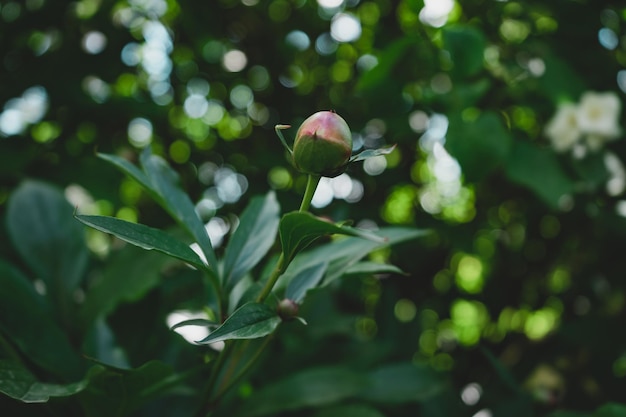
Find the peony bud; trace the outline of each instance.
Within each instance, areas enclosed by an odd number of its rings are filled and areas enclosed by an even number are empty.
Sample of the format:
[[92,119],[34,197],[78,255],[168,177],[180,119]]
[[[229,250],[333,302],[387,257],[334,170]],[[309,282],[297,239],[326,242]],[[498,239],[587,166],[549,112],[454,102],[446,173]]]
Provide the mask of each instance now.
[[314,114],[305,120],[297,131],[293,149],[293,159],[295,167],[304,173],[329,177],[335,177],[344,172],[350,159],[352,151],[352,139],[350,130],[344,119],[332,111],[321,111]]
[[277,309],[278,311],[278,315],[284,320],[291,320],[297,316],[299,308],[298,304],[294,301],[290,299],[285,298],[279,302]]

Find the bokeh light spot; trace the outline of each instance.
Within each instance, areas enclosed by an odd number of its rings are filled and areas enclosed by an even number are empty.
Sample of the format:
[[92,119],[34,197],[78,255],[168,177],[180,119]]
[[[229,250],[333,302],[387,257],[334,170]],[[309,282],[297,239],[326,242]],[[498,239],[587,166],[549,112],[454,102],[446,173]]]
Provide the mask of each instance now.
[[253,102],[254,96],[252,90],[246,85],[241,84],[232,88],[230,95],[230,101],[236,108],[243,109],[247,108]]
[[311,42],[308,36],[305,32],[298,30],[294,30],[287,34],[285,39],[288,44],[298,50],[303,51],[309,48]]
[[455,277],[457,286],[464,291],[472,294],[479,293],[484,286],[483,265],[479,258],[469,255],[461,255],[460,259],[457,266],[456,276]]
[[187,162],[190,156],[191,151],[188,143],[182,140],[176,140],[170,145],[169,149],[169,153],[172,160],[177,163],[181,164]]
[[136,118],[131,120],[128,126],[127,135],[128,133],[129,142],[134,146],[138,148],[142,148],[147,146],[151,143],[153,131],[152,124],[150,121],[144,118]]
[[101,32],[97,31],[91,31],[86,33],[83,37],[82,42],[82,46],[85,51],[90,54],[98,54],[102,52],[105,48],[107,44],[107,39],[105,35]]
[[317,1],[319,5],[320,6],[324,8],[338,8],[343,4],[344,0],[317,0]]
[[240,72],[246,67],[247,63],[247,58],[244,52],[237,50],[230,50],[224,54],[222,60],[222,64],[227,71],[234,72]]
[[413,320],[416,315],[417,309],[413,301],[405,298],[402,298],[395,303],[394,310],[395,317],[401,322],[409,322]]
[[332,18],[330,33],[333,39],[339,42],[351,42],[357,40],[361,35],[362,30],[360,20],[355,16],[348,13],[338,13]]

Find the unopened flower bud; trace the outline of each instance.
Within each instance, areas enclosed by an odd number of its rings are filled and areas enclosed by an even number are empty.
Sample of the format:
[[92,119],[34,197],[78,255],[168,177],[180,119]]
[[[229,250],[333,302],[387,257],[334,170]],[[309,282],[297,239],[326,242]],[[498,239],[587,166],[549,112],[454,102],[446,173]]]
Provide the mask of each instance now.
[[335,177],[344,172],[350,159],[352,151],[352,142],[351,131],[344,119],[332,111],[320,111],[307,118],[302,124],[297,131],[293,149],[293,159],[295,167],[304,173],[329,177]]
[[293,300],[286,298],[280,301],[277,308],[278,314],[283,320],[290,320],[296,317],[298,313],[299,307],[297,303]]

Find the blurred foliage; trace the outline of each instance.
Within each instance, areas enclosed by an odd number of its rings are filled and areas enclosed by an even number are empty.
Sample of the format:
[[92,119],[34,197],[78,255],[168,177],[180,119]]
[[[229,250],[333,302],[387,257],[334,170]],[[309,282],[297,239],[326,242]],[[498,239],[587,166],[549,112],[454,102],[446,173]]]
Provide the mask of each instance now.
[[[19,377],[42,404],[25,406],[8,397],[0,396],[0,408],[16,415],[81,415],[76,406],[63,398],[77,393],[88,415],[99,415],[98,389],[131,388],[144,403],[121,404],[117,415],[185,415],[191,411],[187,399],[201,377],[206,348],[191,345],[169,330],[165,319],[176,310],[200,310],[209,303],[193,271],[181,271],[158,254],[137,251],[93,230],[83,233],[71,216],[72,206],[87,214],[111,215],[165,229],[174,225],[140,187],[94,156],[97,150],[134,161],[147,145],[175,166],[219,253],[249,199],[273,189],[285,212],[297,208],[307,180],[288,163],[273,126],[279,123],[296,126],[316,110],[335,109],[353,130],[355,150],[397,144],[393,152],[351,167],[346,174],[322,183],[314,212],[338,220],[350,218],[365,227],[393,224],[433,229],[430,237],[373,253],[370,261],[390,261],[409,275],[374,275],[358,271],[314,294],[301,310],[309,325],[281,330],[260,365],[223,406],[227,415],[305,415],[544,416],[625,416],[626,338],[620,331],[626,312],[625,262],[621,245],[626,237],[626,207],[623,133],[598,147],[582,141],[570,152],[559,152],[545,130],[562,103],[577,103],[585,92],[613,92],[622,103],[626,86],[626,11],[619,1],[373,0],[219,0],[208,2],[181,0],[82,0],[64,4],[48,0],[0,1],[0,218],[0,314],[20,321],[4,320],[0,332],[0,359],[26,358],[30,372]],[[28,187],[43,187],[46,208],[19,200]],[[167,395],[153,397],[142,383],[153,378],[169,382]],[[79,304],[92,297],[99,309],[76,318],[68,306]],[[4,383],[17,372],[3,360],[0,379]],[[55,250],[31,252],[43,235]],[[70,203],[43,186],[41,180],[56,185]],[[86,375],[85,354],[101,363]],[[40,225],[39,236],[19,232]],[[180,382],[171,376],[195,368]],[[624,127],[624,112],[620,106],[616,123]]]

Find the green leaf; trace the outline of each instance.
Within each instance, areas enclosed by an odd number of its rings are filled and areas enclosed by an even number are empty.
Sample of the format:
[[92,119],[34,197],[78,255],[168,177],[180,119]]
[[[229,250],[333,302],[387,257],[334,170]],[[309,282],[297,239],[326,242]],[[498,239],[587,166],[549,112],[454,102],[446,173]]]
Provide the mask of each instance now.
[[146,250],[155,250],[188,263],[201,270],[206,270],[207,266],[193,250],[189,246],[169,235],[161,230],[111,217],[103,216],[79,215],[75,215],[76,219],[88,226],[113,235],[127,242]]
[[536,90],[552,101],[555,106],[565,101],[575,102],[583,92],[588,89],[588,80],[576,72],[576,66],[572,66],[570,60],[559,57],[559,52],[552,49],[548,48],[546,43],[541,46],[544,50],[538,58],[544,62],[545,71],[542,76],[537,78],[538,86]]
[[395,40],[387,45],[384,51],[378,60],[378,64],[364,73],[358,80],[355,90],[358,92],[370,92],[385,86],[394,78],[392,74],[394,70],[406,55],[409,49],[415,45],[417,40],[412,37],[407,36]]
[[516,141],[506,165],[506,175],[512,181],[530,189],[547,204],[554,209],[558,209],[561,200],[563,196],[573,193],[575,189],[574,184],[570,178],[564,172],[557,157],[552,150],[539,148],[531,143],[520,141]]
[[170,366],[160,361],[150,361],[138,368],[126,370],[108,366],[98,365],[91,368],[88,374],[89,386],[78,395],[87,415],[94,417],[103,417],[126,416],[147,402],[163,396],[165,392],[173,387],[182,383],[186,376],[175,374]]
[[135,246],[128,245],[121,250],[113,253],[106,263],[102,272],[95,277],[93,282],[86,292],[86,296],[78,315],[82,328],[86,328],[99,317],[104,316],[114,310],[117,305],[123,302],[130,302],[138,300],[159,283],[161,278],[161,271],[167,263],[173,259],[156,252],[143,250]]
[[593,417],[626,417],[626,405],[612,402],[605,404],[599,408],[593,413]]
[[363,404],[350,404],[348,405],[342,405],[325,408],[314,414],[314,417],[384,417],[386,416],[373,407]]
[[73,209],[59,189],[45,183],[34,181],[24,181],[10,196],[7,206],[7,230],[14,245],[21,257],[37,276],[45,282],[47,290],[59,309],[65,309],[63,306],[84,277],[88,259],[88,252],[84,237],[84,229],[72,219]]
[[71,380],[81,377],[83,370],[83,364],[82,360],[71,344],[67,334],[55,320],[49,304],[45,298],[36,292],[32,284],[16,269],[9,264],[0,260],[0,331],[32,362],[64,380]]
[[125,368],[130,368],[129,359],[126,351],[119,346],[116,335],[110,327],[105,317],[101,316],[89,329],[83,337],[81,345],[81,354],[92,361],[94,360],[114,366]]
[[369,387],[360,393],[360,398],[373,402],[385,404],[397,404],[411,402],[421,402],[426,401],[442,392],[448,387],[448,383],[441,373],[436,372],[427,366],[418,366],[411,363],[402,363],[384,366],[369,373]]
[[277,382],[265,386],[248,398],[244,404],[239,415],[243,417],[253,417],[269,415],[277,415],[282,412],[312,407],[325,407],[355,396],[366,387],[367,381],[361,374],[344,368],[334,367],[322,367],[301,371]]
[[336,240],[302,253],[293,260],[278,283],[288,283],[306,269],[318,265],[321,258],[329,263],[324,279],[323,284],[328,284],[339,278],[351,267],[372,251],[385,247],[424,236],[431,231],[420,229],[396,227],[388,227],[375,232],[383,241],[374,241],[352,237]]
[[286,288],[285,297],[298,303],[301,303],[309,289],[315,288],[321,281],[328,266],[328,262],[324,261],[320,263],[307,268],[299,272],[299,274],[290,281]]
[[226,319],[223,324],[198,343],[211,343],[234,339],[253,339],[263,337],[273,332],[282,321],[275,310],[265,304],[252,302],[244,305],[233,312],[233,314]]
[[368,149],[361,152],[355,155],[350,158],[350,162],[356,162],[364,160],[373,157],[377,156],[390,154],[395,149],[396,145],[384,148],[372,149]]
[[446,26],[442,30],[443,47],[450,53],[450,60],[453,64],[451,73],[454,78],[461,78],[470,77],[477,74],[483,67],[484,55],[484,51],[487,45],[486,37],[482,32],[474,27],[457,25],[458,26]]
[[549,414],[548,417],[592,417],[591,413],[586,412],[572,411],[566,411],[560,410]]
[[141,164],[153,188],[161,198],[163,207],[195,240],[204,254],[210,267],[215,270],[217,264],[217,260],[204,225],[196,213],[194,205],[187,194],[179,187],[179,181],[178,174],[169,167],[165,160],[158,156],[151,154],[148,148],[141,154]]
[[394,265],[388,264],[383,264],[375,262],[364,261],[355,264],[347,269],[345,273],[349,275],[364,274],[370,275],[375,274],[397,274],[406,275],[404,271]]
[[289,146],[282,133],[282,130],[288,129],[292,127],[289,125],[280,125],[280,124],[275,126],[275,131],[281,142],[290,155],[293,154],[293,151],[290,146]]
[[380,243],[384,243],[385,239],[369,232],[343,226],[339,226],[314,216],[310,213],[306,212],[292,212],[283,216],[279,227],[283,253],[288,264],[296,255],[317,239],[322,236],[334,234],[341,234],[362,237]]
[[280,207],[276,199],[275,193],[271,192],[264,197],[254,197],[241,215],[239,225],[230,240],[225,250],[224,259],[223,276],[227,286],[231,288],[260,261],[274,244],[279,223]]
[[514,394],[522,394],[523,392],[519,384],[515,378],[512,374],[502,363],[497,357],[495,357],[491,351],[483,347],[481,351],[485,356],[496,372],[502,383],[511,390]]
[[219,327],[219,323],[206,319],[189,319],[180,322],[170,327],[170,330],[174,330],[186,326],[197,326],[211,328]]
[[73,395],[83,390],[87,385],[87,381],[80,381],[75,383],[65,384],[60,384],[44,383],[37,380],[34,375],[17,363],[8,360],[0,359],[0,392],[14,399],[27,403],[40,403],[47,402],[52,397],[65,397]]
[[497,114],[492,112],[484,112],[472,120],[465,120],[459,114],[450,118],[448,132],[446,138],[446,148],[458,161],[467,180],[472,182],[482,180],[495,169],[505,163],[509,155],[513,141],[512,137]]
[[580,159],[576,158],[572,160],[572,165],[578,176],[584,180],[588,188],[594,190],[605,185],[610,176],[605,163],[605,154],[602,152],[597,152],[595,153],[591,153]]
[[108,154],[98,153],[98,157],[112,164],[125,174],[139,183],[151,196],[154,199],[158,202],[160,197],[156,189],[153,188],[149,178],[138,168],[127,160],[117,156]]

